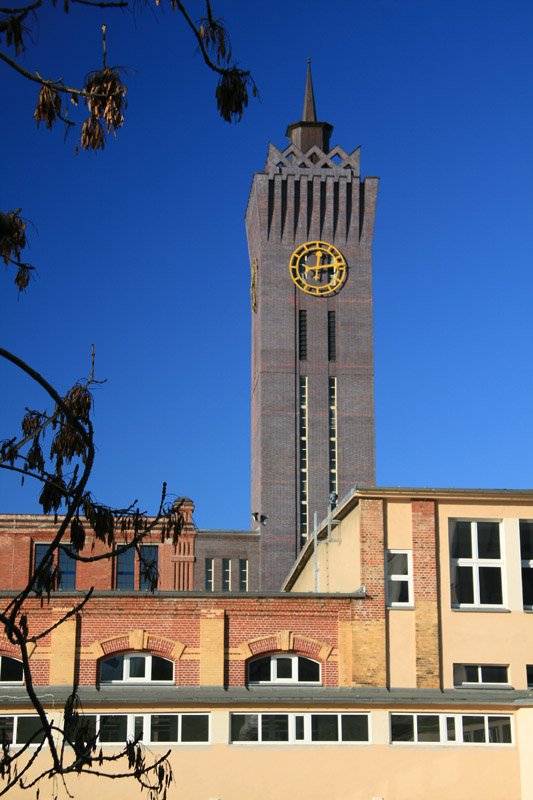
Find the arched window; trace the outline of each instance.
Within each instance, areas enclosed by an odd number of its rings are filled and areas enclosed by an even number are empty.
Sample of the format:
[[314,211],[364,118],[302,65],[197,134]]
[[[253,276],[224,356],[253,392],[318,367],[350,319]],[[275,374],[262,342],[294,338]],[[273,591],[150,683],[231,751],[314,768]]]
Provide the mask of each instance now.
[[305,657],[283,653],[285,654],[262,656],[250,661],[248,667],[248,684],[319,684],[321,680],[321,670],[320,663]]
[[22,661],[8,656],[0,656],[0,683],[23,683],[23,666]]
[[122,683],[126,682],[137,683],[147,683],[151,682],[164,683],[173,683],[174,677],[174,663],[170,660],[156,655],[133,653],[113,656],[100,661],[100,683]]

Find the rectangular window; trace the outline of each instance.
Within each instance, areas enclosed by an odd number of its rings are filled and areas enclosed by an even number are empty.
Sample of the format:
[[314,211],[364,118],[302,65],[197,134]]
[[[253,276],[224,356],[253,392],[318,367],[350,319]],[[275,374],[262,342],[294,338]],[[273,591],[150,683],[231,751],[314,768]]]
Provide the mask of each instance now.
[[388,550],[386,553],[386,573],[387,605],[392,608],[397,607],[413,607],[412,564],[412,552],[400,550]]
[[209,714],[183,713],[181,714],[131,714],[115,715],[111,714],[91,715],[83,715],[78,718],[77,728],[67,732],[72,740],[80,730],[84,730],[89,741],[96,736],[98,744],[123,744],[127,741],[135,740],[154,744],[209,743]]
[[214,558],[205,558],[205,590],[213,592],[214,590]]
[[501,665],[483,665],[461,664],[453,664],[454,684],[455,687],[485,686],[489,687],[500,686],[508,686],[508,667]]
[[117,551],[116,564],[116,590],[134,590],[134,572],[135,550],[133,546],[127,549],[118,547]]
[[521,562],[523,607],[527,609],[533,609],[533,521],[525,520],[520,520],[520,538]]
[[222,591],[228,592],[231,591],[231,560],[228,558],[222,558]]
[[300,514],[299,525],[301,539],[305,541],[307,538],[309,529],[308,526],[308,381],[307,377],[300,376],[299,381],[299,510]]
[[391,743],[432,744],[468,744],[472,743],[487,744],[512,744],[511,717],[502,715],[456,715],[434,714],[399,714],[391,713],[390,718],[390,729]]
[[0,743],[21,745],[26,744],[36,745],[40,743],[44,740],[44,733],[40,719],[37,715],[27,716],[0,716]]
[[298,319],[298,338],[299,360],[307,360],[307,310],[299,310]]
[[369,723],[368,714],[332,713],[259,713],[255,714],[231,714],[231,743],[253,742],[258,743],[271,743],[310,744],[316,742],[349,742],[353,743],[369,741]]
[[[70,555],[68,547],[60,546],[57,551],[55,558],[57,562],[53,561],[42,576],[37,585],[37,589],[44,590],[48,588],[60,591],[74,590],[76,587],[76,560]],[[49,547],[49,544],[35,544],[34,571],[40,566]]]
[[451,591],[452,607],[504,607],[504,566],[503,545],[499,521],[456,521],[451,524],[450,537],[451,572]]
[[157,590],[158,584],[158,545],[141,545],[141,556],[139,560],[139,590],[152,591]]
[[329,449],[329,492],[337,494],[338,490],[338,449],[337,426],[337,377],[330,377],[328,387],[328,407]]
[[336,315],[334,310],[328,312],[328,361],[332,362],[336,360]]
[[526,666],[527,678],[527,682],[528,688],[533,688],[533,665],[528,665]]
[[239,559],[239,592],[248,592],[248,559]]

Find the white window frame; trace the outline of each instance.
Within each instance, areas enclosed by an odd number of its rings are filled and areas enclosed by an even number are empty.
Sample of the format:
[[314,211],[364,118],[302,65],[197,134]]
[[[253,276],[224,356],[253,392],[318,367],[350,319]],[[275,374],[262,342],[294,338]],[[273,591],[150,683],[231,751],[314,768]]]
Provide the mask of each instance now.
[[[239,583],[239,591],[248,592],[249,588],[249,563],[248,558],[239,558],[239,577],[238,575]],[[244,589],[241,588],[241,583],[244,583]],[[241,579],[244,577],[244,580]]]
[[206,558],[204,567],[205,571],[205,590],[207,591],[214,592],[215,588],[215,558]]
[[[184,712],[178,713],[162,711],[155,714],[131,713],[127,714],[104,712],[96,714],[88,713],[79,718],[83,721],[83,717],[96,717],[97,742],[101,747],[110,746],[125,745],[125,741],[101,742],[99,735],[101,717],[122,717],[127,719],[127,741],[135,741],[135,723],[137,719],[142,719],[142,735],[139,741],[152,747],[184,746],[199,746],[211,744],[211,714],[207,712]],[[150,734],[151,730],[151,720],[152,716],[169,716],[178,718],[177,740],[165,741],[161,740],[152,742]],[[193,717],[207,717],[208,723],[208,736],[207,741],[182,741],[182,727],[183,717]]]
[[[294,712],[278,711],[273,709],[265,712],[238,711],[230,713],[229,743],[233,746],[282,746],[293,745],[336,746],[340,744],[352,746],[367,746],[372,743],[371,716],[369,712]],[[258,741],[244,740],[233,740],[231,734],[231,719],[234,714],[242,716],[258,716]],[[288,717],[288,738],[284,740],[262,740],[262,727],[261,720],[264,715],[282,715]],[[317,716],[336,716],[338,720],[338,728],[339,738],[333,741],[312,739],[312,718]],[[342,716],[359,717],[367,718],[368,738],[365,740],[342,740],[342,720]],[[303,738],[296,738],[296,718],[303,718]]]
[[[248,672],[250,664],[261,659],[270,658],[270,680],[264,681],[252,681],[248,680],[249,685],[275,685],[286,684],[284,685],[317,686],[322,685],[322,664],[317,660],[304,656],[284,652],[284,653],[260,655],[252,659],[248,663],[247,673]],[[300,657],[319,665],[319,681],[298,681],[298,659]],[[290,659],[292,663],[291,671],[293,675],[289,678],[277,678],[277,663],[278,659]]]
[[[120,684],[132,683],[139,684],[173,685],[175,677],[175,662],[171,659],[155,654],[158,657],[172,664],[172,678],[165,680],[154,680],[147,676],[151,675],[152,669],[152,654],[137,652],[132,652],[128,653],[119,653],[115,655],[109,655],[100,660],[99,669],[99,674],[103,661],[117,657],[123,657],[123,675],[122,679],[110,680],[102,680],[98,681],[103,685]],[[145,675],[142,677],[130,677],[130,658],[145,658]]]
[[[221,577],[222,581],[221,585],[222,591],[227,592],[232,592],[232,562],[231,558],[221,558]],[[227,577],[227,584],[225,585],[226,581]]]
[[[424,712],[420,713],[414,713],[407,711],[389,712],[389,743],[395,747],[426,746],[430,747],[446,745],[451,746],[471,746],[510,747],[515,745],[513,715],[507,714],[490,714],[477,712],[458,714]],[[394,716],[409,716],[413,718],[414,741],[394,741],[392,737],[392,724]],[[474,742],[464,741],[463,734],[463,717],[482,717],[484,725],[485,737],[485,742]],[[419,741],[417,718],[426,716],[439,717],[439,741]],[[490,742],[489,737],[489,719],[503,719],[509,721],[511,737],[511,742]],[[454,727],[454,738],[448,738],[448,720],[452,720]]]
[[[412,554],[412,550],[398,549],[387,549],[385,557],[386,587],[387,608],[414,608],[413,566]],[[398,554],[407,556],[407,575],[393,573],[389,574],[388,569],[388,561],[387,557],[389,553],[394,555]],[[390,601],[390,595],[389,582],[398,582],[407,583],[408,589],[408,602]]]
[[[509,664],[475,664],[462,662],[460,663],[453,663],[453,669],[457,666],[475,668],[477,671],[478,681],[464,681],[460,683],[455,683],[455,675],[454,678],[454,688],[469,688],[473,687],[488,688],[511,688],[508,678],[509,678]],[[507,673],[507,680],[500,682],[487,681],[483,680],[483,669],[493,667],[505,668]]]
[[[507,594],[505,560],[505,543],[501,519],[460,519],[450,520],[449,542],[450,546],[450,587],[451,585],[451,574],[454,567],[464,567],[472,569],[473,603],[452,602],[452,609],[507,609]],[[500,559],[479,558],[477,523],[498,523],[500,551]],[[500,570],[502,597],[502,603],[480,603],[480,593],[479,570],[484,567]],[[472,557],[451,557],[451,545],[454,527],[458,522],[470,524],[471,547]]]

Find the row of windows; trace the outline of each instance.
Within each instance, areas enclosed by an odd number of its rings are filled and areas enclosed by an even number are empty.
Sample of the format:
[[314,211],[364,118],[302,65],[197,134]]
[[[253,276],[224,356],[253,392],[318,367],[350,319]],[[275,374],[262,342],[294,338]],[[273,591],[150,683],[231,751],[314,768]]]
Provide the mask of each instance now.
[[[174,683],[174,661],[159,656],[150,654],[131,653],[112,656],[100,661],[99,683]],[[297,655],[284,653],[276,655],[261,656],[248,662],[248,684],[321,684],[321,666],[319,662]],[[507,665],[485,664],[466,664],[454,663],[453,668],[454,686],[460,688],[510,686]],[[4,684],[23,682],[23,669],[21,661],[8,656],[0,656],[0,682]],[[533,665],[527,665],[527,686],[533,689]]]
[[[505,562],[501,524],[496,521],[484,520],[474,521],[458,520],[452,524],[450,534],[451,607],[461,608],[494,607],[504,607],[506,600],[504,593],[504,572]],[[413,581],[412,552],[407,550],[388,550],[386,554],[386,581],[387,603],[389,607],[413,606]],[[533,611],[533,521],[519,520],[523,608]]]
[[[306,309],[300,309],[298,316],[298,355],[300,360],[307,360],[308,354],[307,316]],[[334,310],[328,311],[327,324],[328,361],[333,363],[336,359],[336,316]]]
[[[284,713],[230,713],[230,743],[279,743],[300,744],[323,743],[370,743],[370,715],[363,713]],[[206,713],[165,713],[161,714],[92,714],[80,716],[75,725],[66,730],[67,739],[78,742],[121,745],[128,741],[139,741],[150,744],[210,743],[210,715]],[[512,744],[512,728],[510,715],[460,714],[390,713],[390,744],[438,744],[476,744],[499,745]],[[44,738],[40,719],[36,716],[0,716],[0,742],[19,745],[41,743]]]
[[[137,588],[142,591],[149,591],[157,588],[158,578],[158,545],[141,545],[141,557],[137,556],[135,548],[131,547],[127,549],[118,547],[116,557],[114,561],[114,585],[117,590],[133,590]],[[41,590],[51,585],[58,591],[76,590],[76,574],[78,562],[70,556],[68,547],[60,546],[55,556],[55,561],[49,564],[46,572],[42,574],[40,581],[36,588]],[[36,544],[34,552],[34,566],[35,570],[41,565],[48,549],[50,544]],[[138,580],[136,585],[136,575]]]
[[217,559],[211,558],[206,558],[204,567],[205,571],[205,579],[204,586],[205,590],[211,592],[215,591],[217,575],[216,576],[217,568],[220,568],[221,578],[221,588],[223,592],[237,591],[246,593],[249,589],[249,568],[248,559],[238,559],[238,574],[234,577],[232,567],[232,560],[228,558]]

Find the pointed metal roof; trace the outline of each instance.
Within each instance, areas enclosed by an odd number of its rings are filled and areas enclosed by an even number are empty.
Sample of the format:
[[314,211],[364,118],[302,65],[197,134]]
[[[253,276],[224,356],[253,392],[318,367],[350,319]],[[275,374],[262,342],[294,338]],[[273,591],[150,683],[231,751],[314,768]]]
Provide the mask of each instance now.
[[311,59],[308,57],[307,64],[307,72],[305,92],[304,101],[302,121],[309,122],[317,122],[316,110],[313,87],[311,69]]

